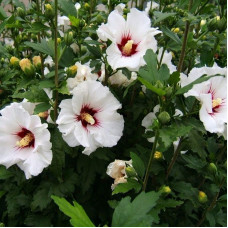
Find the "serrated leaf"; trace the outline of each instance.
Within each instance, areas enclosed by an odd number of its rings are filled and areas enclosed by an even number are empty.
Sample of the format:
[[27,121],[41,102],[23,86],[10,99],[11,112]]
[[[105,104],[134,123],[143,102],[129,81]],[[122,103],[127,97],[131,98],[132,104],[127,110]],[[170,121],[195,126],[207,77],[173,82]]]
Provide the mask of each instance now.
[[119,183],[115,188],[112,193],[112,195],[114,195],[120,193],[125,193],[133,189],[135,189],[136,193],[137,192],[141,189],[141,185],[139,184],[137,180],[128,178],[126,183]]
[[95,46],[91,46],[86,44],[86,46],[91,54],[93,54],[95,57],[100,58],[102,55],[99,47]]
[[70,0],[59,0],[58,4],[59,4],[65,15],[70,16],[68,15],[76,16],[77,16],[77,14],[76,9],[72,1]]
[[145,171],[145,166],[143,162],[140,157],[136,154],[132,152],[130,152],[130,156],[132,160],[132,164],[136,172],[139,176],[139,177],[143,178]]
[[168,18],[169,17],[176,15],[176,13],[166,13],[168,12],[163,13],[158,11],[154,11],[154,16],[155,14],[156,20],[155,19],[154,24],[158,24],[157,23],[162,21]]
[[162,64],[158,72],[159,74],[159,80],[162,81],[167,81],[170,77],[170,75],[168,67],[166,64]]
[[51,107],[52,106],[48,103],[39,103],[41,104],[37,104],[34,110],[34,114],[37,114],[41,112],[44,112],[50,109]]
[[54,88],[55,86],[55,84],[53,80],[44,80],[39,83],[39,87],[40,89],[47,88]]
[[187,164],[184,165],[186,166],[193,169],[198,170],[202,169],[203,168],[208,164],[206,163],[208,162],[204,161],[196,156],[190,155],[182,155],[182,157],[185,161]]
[[167,93],[163,90],[152,85],[151,83],[140,77],[138,77],[138,80],[148,88],[146,89],[148,89],[154,92],[160,96],[162,96],[166,94]]
[[31,206],[32,210],[34,210],[38,208],[41,210],[45,209],[51,201],[50,197],[48,197],[49,188],[47,185],[46,188],[39,189],[33,196],[33,201],[32,199]]
[[69,15],[69,20],[70,18],[71,25],[77,28],[79,27],[80,19],[75,17],[76,16]]
[[82,206],[75,201],[73,201],[73,206],[66,200],[63,198],[62,198],[52,195],[51,197],[54,201],[59,207],[60,210],[66,215],[71,218],[70,223],[75,227],[95,227],[95,225],[93,224],[88,216],[84,210]]
[[174,72],[171,74],[169,80],[168,78],[168,82],[170,85],[174,85],[177,84],[180,80],[180,73],[176,71],[177,72]]
[[202,83],[202,82],[206,81],[215,76],[215,75],[211,76],[203,76],[197,79],[191,83],[183,87],[178,90],[177,89],[176,95],[178,95],[183,94],[187,92],[196,84]]
[[4,180],[9,178],[13,176],[14,175],[3,166],[1,164],[0,169],[0,180]]
[[173,32],[166,27],[162,26],[161,29],[164,34],[174,41],[179,45],[182,45],[182,43],[180,39],[179,38],[176,33]]
[[155,192],[151,191],[153,192],[147,192],[149,193],[141,192],[131,203],[131,198],[128,196],[122,199],[116,208],[113,214],[112,222],[112,226],[116,227],[129,226],[127,227],[146,226],[151,226],[152,223],[154,219],[152,215],[149,215],[149,211],[156,205],[158,198],[159,200],[160,193]]

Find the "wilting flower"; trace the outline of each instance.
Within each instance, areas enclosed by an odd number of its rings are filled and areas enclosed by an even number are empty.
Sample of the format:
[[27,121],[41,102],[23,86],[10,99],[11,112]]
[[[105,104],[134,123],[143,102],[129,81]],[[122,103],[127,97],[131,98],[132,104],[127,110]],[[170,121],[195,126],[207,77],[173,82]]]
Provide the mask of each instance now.
[[82,82],[85,81],[93,80],[97,80],[98,79],[98,75],[94,73],[92,73],[92,69],[88,66],[90,64],[86,64],[82,65],[82,64],[78,62],[75,64],[76,68],[77,75],[73,78],[68,78],[67,81],[67,86],[70,92],[72,93],[73,89]]
[[[52,155],[50,139],[50,134],[47,128],[47,124],[42,124],[40,118],[36,115],[31,115],[29,114],[31,106],[28,104],[16,103],[12,103],[11,105],[6,107],[2,110],[0,112],[2,116],[0,116],[0,148],[1,152],[0,159],[0,163],[8,168],[16,163],[22,171],[23,170],[27,179],[31,178],[31,176],[36,176],[42,172],[44,168],[50,165],[52,160]],[[28,107],[28,111],[24,109]]]
[[[201,102],[201,108],[199,113],[200,119],[203,123],[206,130],[212,133],[223,133],[225,130],[225,123],[227,123],[227,79],[221,76],[217,76],[199,84],[195,84],[188,92],[184,94],[186,97],[193,96]],[[182,76],[181,85],[184,86],[199,78],[205,74],[210,75],[215,75],[219,74],[226,75],[226,68],[221,68],[215,65],[213,67],[209,67],[195,68],[191,71],[188,77]]]
[[114,179],[114,185],[113,183],[111,187],[113,191],[117,184],[122,183],[126,183],[127,181],[126,167],[126,163],[128,166],[132,166],[132,160],[128,161],[120,160],[115,160],[115,161],[111,163],[108,165],[106,173],[111,177]]
[[110,77],[109,76],[109,80],[110,84],[115,85],[126,87],[135,80],[137,79],[137,74],[134,72],[131,73],[131,77],[129,80],[122,72],[122,70],[119,70],[118,72],[114,74]]
[[102,25],[98,28],[97,33],[100,39],[103,41],[111,40],[112,44],[106,49],[107,55],[107,59],[109,63],[114,70],[118,68],[125,67],[133,71],[138,71],[139,67],[145,64],[143,57],[145,54],[147,49],[152,49],[155,53],[157,49],[157,42],[154,36],[160,32],[155,28],[151,28],[150,25],[151,23],[149,18],[144,11],[142,12],[134,8],[132,8],[130,12],[127,16],[127,21],[116,9],[109,15],[107,24],[102,23]]
[[79,84],[72,92],[73,96],[72,99],[63,100],[60,104],[61,110],[57,120],[58,128],[63,135],[63,139],[67,142],[69,146],[74,147],[80,145],[85,147],[83,153],[88,155],[94,151],[99,147],[112,147],[116,145],[122,135],[124,124],[123,117],[117,113],[117,109],[121,108],[121,105],[109,90],[108,87],[103,86],[100,82],[94,81],[86,81]]

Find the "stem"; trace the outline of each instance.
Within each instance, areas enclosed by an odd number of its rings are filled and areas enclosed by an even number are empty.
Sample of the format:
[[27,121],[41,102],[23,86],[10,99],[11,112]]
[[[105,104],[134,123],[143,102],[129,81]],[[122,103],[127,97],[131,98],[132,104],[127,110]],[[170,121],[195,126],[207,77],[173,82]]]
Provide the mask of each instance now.
[[[177,71],[181,72],[182,70],[184,60],[185,54],[187,43],[188,34],[190,25],[190,22],[188,21],[186,21],[185,31],[184,34],[184,38],[183,42],[182,47],[180,58],[180,61],[179,62]],[[190,11],[190,10],[192,6],[193,0],[190,0],[189,2],[189,6],[188,10]]]
[[57,21],[58,20],[57,17],[58,4],[58,0],[55,0],[55,25],[54,29],[55,39],[55,82],[56,92],[54,108],[54,122],[56,122],[57,116],[58,100],[58,83],[59,85],[58,80],[58,49],[57,45],[58,47],[57,38],[58,34],[57,25],[58,24]]
[[180,152],[182,143],[183,141],[183,137],[181,137],[178,145],[176,151],[175,151],[170,164],[167,170],[166,179],[167,180],[170,173],[174,164],[175,163],[178,156]]
[[210,210],[214,208],[215,205],[220,192],[222,186],[223,186],[225,179],[225,178],[224,176],[219,187],[219,191],[218,192],[215,196],[210,205],[203,214],[201,219],[200,220],[197,224],[196,227],[202,226],[201,225],[204,221],[206,217],[206,215]]
[[140,9],[141,10],[143,10],[144,1],[146,0],[141,0]]
[[158,68],[160,68],[163,58],[166,48],[166,45],[163,49],[160,60],[158,66]]
[[159,130],[157,130],[155,134],[155,138],[152,149],[148,164],[144,180],[142,190],[145,191],[146,189],[147,184],[150,170],[152,163],[154,155],[156,148],[157,143],[159,134]]

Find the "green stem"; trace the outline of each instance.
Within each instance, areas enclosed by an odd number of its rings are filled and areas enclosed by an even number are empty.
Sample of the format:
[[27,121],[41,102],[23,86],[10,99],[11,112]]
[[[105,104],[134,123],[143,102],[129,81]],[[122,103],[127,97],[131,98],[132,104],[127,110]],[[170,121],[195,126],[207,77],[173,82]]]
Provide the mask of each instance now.
[[166,176],[166,180],[167,180],[172,169],[174,164],[175,164],[177,158],[181,150],[181,146],[183,141],[183,137],[181,137],[178,145],[176,151],[175,151],[170,164],[168,167]]
[[143,7],[145,0],[141,0],[140,9],[141,10],[143,10]]
[[[181,72],[182,70],[184,60],[185,56],[186,48],[187,44],[187,40],[189,31],[190,23],[189,21],[186,21],[186,24],[185,29],[183,42],[181,51],[180,60],[178,66],[177,71]],[[188,10],[189,8],[189,12],[192,6],[193,0],[190,0],[189,3],[189,7]]]
[[155,137],[155,138],[152,149],[148,164],[145,176],[144,178],[142,190],[145,191],[146,189],[149,175],[152,163],[155,151],[156,151],[156,147],[158,139],[159,134],[159,130],[156,130]]
[[209,211],[213,209],[216,204],[217,200],[218,197],[221,189],[225,181],[225,177],[224,177],[221,182],[221,184],[220,184],[218,193],[216,194],[210,205],[205,211],[202,216],[202,217],[198,223],[197,223],[196,227],[200,227],[201,225],[204,221],[206,217],[206,215]]
[[55,0],[55,25],[54,29],[55,39],[55,83],[56,91],[55,96],[54,113],[54,122],[56,122],[57,116],[58,100],[58,90],[57,90],[59,85],[57,84],[59,84],[58,79],[58,48],[57,37],[58,35],[57,24],[58,26],[57,19],[58,21],[57,17],[58,13],[57,15],[58,7],[58,0]]

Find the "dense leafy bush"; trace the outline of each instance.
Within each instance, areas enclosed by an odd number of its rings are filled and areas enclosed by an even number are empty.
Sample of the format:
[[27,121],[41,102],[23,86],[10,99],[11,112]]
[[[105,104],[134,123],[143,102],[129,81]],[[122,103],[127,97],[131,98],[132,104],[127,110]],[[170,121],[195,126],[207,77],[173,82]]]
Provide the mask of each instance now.
[[[20,0],[2,0],[0,10],[0,203],[0,226],[213,226],[227,226],[226,175],[227,160],[226,155],[226,104],[227,98],[226,83],[226,28],[227,6],[224,0],[202,0],[124,1],[112,0],[92,1],[57,0],[31,1],[26,5]],[[4,11],[5,5],[11,6],[9,12]]]

